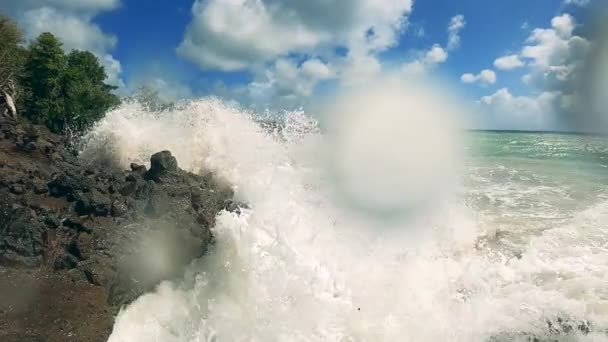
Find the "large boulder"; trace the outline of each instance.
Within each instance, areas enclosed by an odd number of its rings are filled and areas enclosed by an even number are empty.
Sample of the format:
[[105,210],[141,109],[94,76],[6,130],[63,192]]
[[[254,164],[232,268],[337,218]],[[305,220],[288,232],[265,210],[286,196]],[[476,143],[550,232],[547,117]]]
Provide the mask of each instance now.
[[150,170],[145,173],[145,178],[150,180],[159,181],[162,176],[172,172],[176,172],[178,169],[178,164],[176,158],[172,155],[170,151],[162,151],[152,155],[150,162],[151,162]]
[[0,265],[8,266],[35,267],[40,265],[42,261],[43,247],[43,234],[46,228],[38,219],[35,212],[32,209],[13,203],[9,194],[0,192]]

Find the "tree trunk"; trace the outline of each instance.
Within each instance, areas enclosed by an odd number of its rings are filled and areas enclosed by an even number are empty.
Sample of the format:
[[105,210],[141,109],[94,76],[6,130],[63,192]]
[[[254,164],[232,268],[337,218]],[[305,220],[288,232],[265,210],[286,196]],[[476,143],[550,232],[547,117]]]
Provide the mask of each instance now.
[[17,119],[18,115],[17,110],[12,97],[7,92],[3,91],[4,94],[5,104],[11,116],[15,119]]

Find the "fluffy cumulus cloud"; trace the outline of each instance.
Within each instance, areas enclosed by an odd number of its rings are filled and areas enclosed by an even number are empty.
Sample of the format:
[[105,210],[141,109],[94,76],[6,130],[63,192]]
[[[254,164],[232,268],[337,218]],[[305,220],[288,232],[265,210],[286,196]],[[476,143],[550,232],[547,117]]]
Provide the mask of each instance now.
[[[271,102],[284,106],[300,106],[302,99],[309,97],[312,94],[317,83],[321,81],[330,79],[336,76],[330,65],[316,58],[309,59],[299,64],[288,58],[279,58],[271,67],[256,75],[255,80],[248,85],[246,93],[247,100],[263,105],[267,105]],[[239,88],[236,92],[242,92]]]
[[446,62],[449,56],[448,50],[453,50],[459,47],[460,43],[460,33],[466,25],[465,19],[463,15],[457,15],[452,17],[448,25],[447,31],[448,33],[448,41],[445,48],[438,44],[434,44],[427,50],[419,51],[416,58],[412,61],[404,63],[402,66],[402,71],[407,75],[419,75],[424,73],[438,65]]
[[548,123],[553,120],[553,125],[547,127],[563,129],[559,124],[567,124],[570,120],[568,116],[572,109],[572,104],[582,83],[583,71],[586,59],[591,49],[591,42],[580,36],[574,34],[577,25],[573,17],[567,13],[552,18],[550,28],[537,28],[532,30],[524,45],[518,54],[498,58],[495,62],[496,67],[503,70],[509,70],[526,66],[526,73],[521,80],[535,92],[540,92],[540,96],[512,96],[507,89],[502,89],[494,95],[483,98],[480,102],[489,112],[502,114],[506,118],[511,117],[516,122],[521,122],[525,112],[529,116],[531,128],[540,121]]
[[[253,82],[243,87],[234,87],[234,91],[223,92],[242,98],[247,96],[246,102],[264,103],[274,97],[280,105],[287,103],[299,105],[313,93],[318,83],[332,79],[348,85],[361,83],[380,73],[382,68],[377,54],[395,46],[407,25],[407,18],[412,9],[412,0],[315,0],[305,1],[283,0],[195,0],[192,9],[193,17],[177,50],[178,55],[194,63],[204,70],[234,71],[243,70],[253,73]],[[336,50],[345,51],[338,54]]]
[[343,47],[358,55],[365,55],[371,52],[381,51],[394,45],[406,22],[406,16],[411,12],[412,0],[338,0],[334,1],[316,0],[304,1],[282,0],[196,0],[192,9],[193,18],[177,51],[181,56],[194,62],[204,69],[214,69],[228,71],[247,69],[259,63],[271,62],[292,53],[325,54],[337,47]]
[[483,69],[479,74],[466,73],[461,76],[461,82],[470,84],[471,83],[475,83],[479,82],[479,83],[488,85],[491,84],[495,84],[497,80],[497,75],[493,70],[487,69]]
[[522,67],[525,65],[524,63],[517,54],[513,54],[515,55],[509,55],[498,58],[494,61],[494,65],[497,69],[502,70],[510,70]]
[[407,74],[419,74],[423,73],[432,68],[436,65],[446,62],[448,58],[448,52],[442,47],[438,44],[434,44],[429,50],[423,51],[417,59],[411,62],[403,64],[402,70]]
[[119,61],[114,58],[110,53],[117,43],[117,39],[114,35],[103,32],[100,27],[93,23],[92,19],[100,13],[118,8],[121,0],[21,0],[7,3],[0,2],[0,9],[6,11],[14,16],[22,28],[27,39],[33,39],[43,32],[51,32],[62,40],[65,50],[78,49],[87,50],[93,52],[104,66],[108,75],[107,82],[123,88],[124,84],[120,76],[122,69]]
[[560,94],[553,92],[544,92],[539,95],[534,97],[522,96],[515,96],[506,88],[502,88],[493,94],[481,98],[480,104],[487,109],[486,114],[491,116],[492,128],[499,127],[504,128],[528,130],[561,129],[560,125],[552,114],[553,108],[559,105],[560,99]]

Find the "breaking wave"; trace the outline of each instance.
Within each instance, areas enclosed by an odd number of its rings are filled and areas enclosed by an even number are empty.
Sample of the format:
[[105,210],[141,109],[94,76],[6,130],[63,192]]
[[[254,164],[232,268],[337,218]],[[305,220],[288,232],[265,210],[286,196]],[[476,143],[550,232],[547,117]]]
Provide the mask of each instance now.
[[[304,112],[287,112],[281,125],[261,125],[258,116],[215,99],[205,99],[184,103],[163,113],[151,113],[136,103],[127,103],[107,115],[88,136],[84,153],[109,145],[121,163],[146,163],[150,153],[170,149],[182,168],[195,172],[209,170],[234,186],[237,198],[251,205],[239,215],[223,211],[219,216],[213,232],[217,241],[207,256],[192,263],[181,281],[167,282],[119,312],[110,342],[157,341],[422,341],[512,341],[526,333],[542,337],[554,334],[546,323],[555,320],[572,322],[571,334],[557,337],[583,341],[608,341],[602,332],[608,329],[608,204],[600,203],[553,229],[527,238],[525,251],[512,254],[494,249],[491,243],[484,243],[488,233],[474,209],[467,205],[458,185],[450,186],[451,180],[440,178],[446,193],[437,190],[430,204],[413,216],[409,214],[389,219],[363,213],[341,196],[330,166],[332,142]],[[591,331],[579,331],[580,322],[590,322]],[[398,153],[411,153],[416,162],[416,145]],[[416,184],[416,192],[424,188]]]

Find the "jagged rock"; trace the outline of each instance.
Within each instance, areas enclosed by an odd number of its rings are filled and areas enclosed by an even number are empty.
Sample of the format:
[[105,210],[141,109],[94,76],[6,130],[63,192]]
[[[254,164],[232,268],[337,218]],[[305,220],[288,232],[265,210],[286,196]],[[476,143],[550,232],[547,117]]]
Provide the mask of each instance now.
[[86,215],[105,216],[109,215],[111,210],[111,203],[110,198],[102,194],[96,190],[84,193],[80,192],[74,193],[73,198],[75,202],[74,209],[78,215],[82,216]]
[[248,209],[249,207],[246,203],[234,201],[235,200],[226,200],[224,203],[224,208],[226,211],[234,213],[240,215],[241,213],[241,209]]
[[66,227],[74,230],[78,232],[82,232],[91,233],[92,229],[83,224],[80,220],[75,219],[71,218],[67,218],[63,220],[62,224]]
[[47,184],[43,182],[35,182],[33,185],[33,192],[36,194],[44,194],[48,193],[49,190]]
[[76,268],[78,264],[78,259],[74,256],[70,254],[65,254],[56,258],[53,265],[55,270],[70,270]]
[[12,184],[10,187],[11,194],[12,193],[18,195],[25,193],[25,189],[23,185],[19,184]]
[[50,155],[50,160],[54,162],[57,162],[62,161],[65,159],[59,153],[55,152],[51,154]]
[[175,172],[178,168],[178,164],[176,158],[172,156],[171,151],[163,151],[153,154],[150,160],[151,164],[150,170],[146,172],[145,177],[146,179],[151,180],[158,181],[161,176],[169,172]]
[[114,200],[112,203],[111,215],[114,217],[119,217],[123,216],[128,212],[128,208],[125,202],[124,202],[120,200]]
[[44,216],[43,223],[45,224],[49,227],[54,229],[60,226],[61,226],[61,222],[56,216],[52,214],[48,214],[45,218]]
[[143,175],[144,174],[147,172],[147,169],[145,165],[140,165],[135,163],[131,163],[130,166],[132,172]]
[[169,210],[169,203],[170,201],[166,193],[162,192],[154,192],[149,198],[147,204],[145,208],[145,212],[147,216],[154,217],[158,217],[165,213]]
[[82,252],[80,245],[77,240],[72,240],[67,244],[66,249],[65,247],[66,252],[75,257],[79,260],[84,260],[85,258]]
[[48,184],[49,193],[55,197],[61,197],[68,196],[73,194],[77,191],[89,191],[90,187],[88,186],[87,182],[82,179],[79,179],[76,177],[65,174],[61,174],[54,177]]
[[34,267],[40,265],[42,259],[43,245],[42,233],[45,229],[38,221],[35,214],[31,209],[22,207],[14,206],[10,199],[6,193],[0,193],[0,265],[8,265]]
[[138,185],[136,181],[128,181],[119,189],[119,193],[124,196],[129,196],[135,194],[136,190],[137,192]]
[[[102,294],[96,308],[114,313],[122,306],[131,302],[163,281],[182,276],[184,269],[192,260],[203,256],[212,240],[211,230],[217,213],[227,208],[232,210],[239,206],[228,205],[232,192],[229,188],[215,183],[211,175],[200,176],[179,169],[176,160],[168,150],[152,155],[149,171],[145,166],[133,164],[129,170],[115,169],[110,164],[101,166],[84,159],[79,159],[67,145],[68,140],[52,134],[45,127],[33,135],[17,121],[6,123],[0,118],[0,138],[11,141],[0,141],[0,236],[0,266],[21,267],[35,267],[45,279],[59,279],[69,285],[73,307],[80,305],[81,288],[95,288]],[[49,282],[47,298],[60,298],[66,289]],[[23,146],[34,141],[40,153],[29,153],[13,148],[18,142]],[[10,191],[17,184],[25,191],[18,195]],[[168,267],[160,267],[155,261],[159,254]]]

